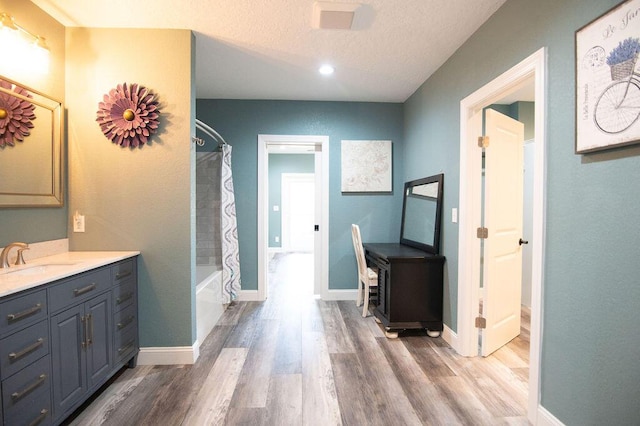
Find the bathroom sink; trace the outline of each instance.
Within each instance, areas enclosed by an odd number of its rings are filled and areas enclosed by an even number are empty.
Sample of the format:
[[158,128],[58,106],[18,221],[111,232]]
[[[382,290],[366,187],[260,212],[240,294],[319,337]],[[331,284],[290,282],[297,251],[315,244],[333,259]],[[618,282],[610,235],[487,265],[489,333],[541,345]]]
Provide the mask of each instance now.
[[66,268],[70,266],[74,265],[74,263],[51,263],[49,264],[42,264],[25,267],[18,270],[12,271],[7,272],[6,275],[17,276],[25,276],[42,274],[47,273]]

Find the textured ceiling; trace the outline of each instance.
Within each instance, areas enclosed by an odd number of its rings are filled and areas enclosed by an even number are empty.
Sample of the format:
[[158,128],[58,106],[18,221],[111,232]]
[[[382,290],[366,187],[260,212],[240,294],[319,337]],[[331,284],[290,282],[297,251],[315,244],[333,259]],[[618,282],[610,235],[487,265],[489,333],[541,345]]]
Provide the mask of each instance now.
[[[196,93],[199,98],[315,100],[403,102],[441,65],[503,4],[506,0],[361,0],[355,16],[352,30],[321,30],[311,28],[314,0],[110,0],[31,0],[66,26],[129,28],[167,28],[192,29],[196,34]],[[316,70],[324,62],[332,63],[336,70],[332,76],[321,76]],[[130,48],[145,48],[135,43]]]

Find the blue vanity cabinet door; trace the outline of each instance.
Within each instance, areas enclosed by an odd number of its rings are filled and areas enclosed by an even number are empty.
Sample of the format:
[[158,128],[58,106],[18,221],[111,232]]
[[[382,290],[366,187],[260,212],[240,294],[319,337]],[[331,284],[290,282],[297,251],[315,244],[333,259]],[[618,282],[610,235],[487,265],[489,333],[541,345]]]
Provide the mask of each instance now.
[[112,318],[111,307],[111,295],[108,293],[90,300],[85,305],[85,315],[89,317],[86,321],[87,333],[89,340],[86,347],[87,363],[87,371],[88,387],[91,388],[103,382],[103,380],[111,371],[113,364],[111,353],[112,343],[111,322]]
[[112,371],[113,366],[111,321],[112,317],[111,306],[111,293],[104,293],[84,303],[68,309],[54,316],[52,320],[52,350],[54,419],[71,410],[79,400],[86,397],[87,391],[102,384]]
[[85,395],[87,388],[86,378],[85,329],[84,305],[77,305],[51,317],[51,341],[53,402],[54,418],[58,418],[63,414]]

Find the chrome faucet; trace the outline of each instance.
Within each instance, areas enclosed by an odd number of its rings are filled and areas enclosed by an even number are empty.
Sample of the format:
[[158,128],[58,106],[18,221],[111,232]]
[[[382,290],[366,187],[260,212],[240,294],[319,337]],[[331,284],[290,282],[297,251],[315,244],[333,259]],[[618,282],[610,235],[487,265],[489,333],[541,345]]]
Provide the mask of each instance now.
[[18,254],[16,260],[15,265],[25,264],[22,252],[29,249],[28,244],[20,242],[15,242],[9,244],[4,248],[0,254],[0,268],[6,268],[10,267],[8,258],[10,250],[14,247],[19,247]]

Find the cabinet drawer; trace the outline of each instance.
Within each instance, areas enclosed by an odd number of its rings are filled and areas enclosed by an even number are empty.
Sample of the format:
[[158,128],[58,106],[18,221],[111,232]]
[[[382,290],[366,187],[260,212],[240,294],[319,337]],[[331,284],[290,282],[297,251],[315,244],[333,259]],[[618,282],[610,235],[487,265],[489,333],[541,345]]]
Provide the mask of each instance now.
[[43,393],[34,398],[30,405],[26,406],[18,413],[14,412],[11,416],[5,415],[6,425],[17,426],[46,426],[52,424],[51,402],[50,395],[46,393]]
[[127,279],[134,278],[136,270],[135,269],[134,259],[130,259],[118,263],[111,267],[112,281],[115,285]]
[[113,301],[114,311],[118,311],[133,304],[136,298],[136,282],[133,280],[128,280],[119,285],[114,288],[113,295]]
[[104,268],[93,272],[89,272],[55,285],[48,289],[49,306],[52,313],[60,309],[73,304],[84,301],[111,287],[110,276],[110,272],[108,268]]
[[[2,382],[3,409],[5,413],[5,418],[36,419],[43,408],[50,412],[50,389],[51,385],[50,358],[51,357],[47,356],[37,361],[23,370]],[[24,413],[29,412],[30,407],[36,410],[28,416]],[[15,424],[10,421],[9,424]]]
[[0,335],[4,335],[23,327],[46,318],[47,314],[47,301],[46,290],[42,290],[15,297],[0,303]]
[[126,332],[116,334],[114,350],[114,355],[116,362],[122,362],[128,360],[137,350],[138,344],[137,331],[137,327],[131,329]]
[[137,313],[135,304],[130,306],[114,314],[114,334],[116,337],[123,334],[128,332],[131,328],[137,329]]
[[44,320],[10,336],[5,338],[0,341],[0,368],[2,380],[9,377],[31,363],[47,354],[49,346],[49,332],[48,321]]

